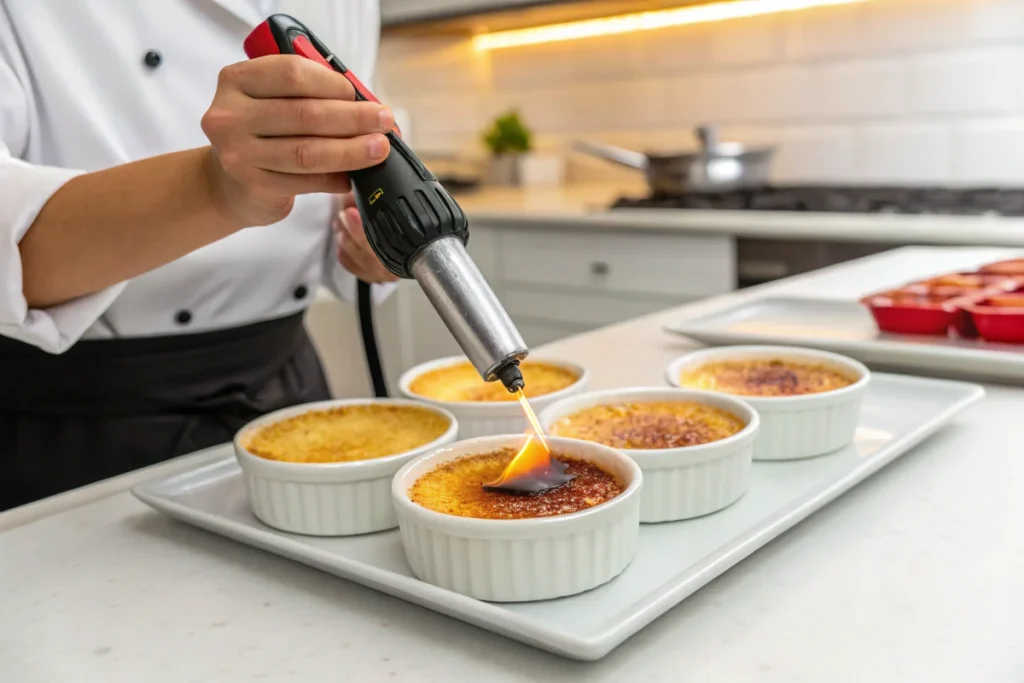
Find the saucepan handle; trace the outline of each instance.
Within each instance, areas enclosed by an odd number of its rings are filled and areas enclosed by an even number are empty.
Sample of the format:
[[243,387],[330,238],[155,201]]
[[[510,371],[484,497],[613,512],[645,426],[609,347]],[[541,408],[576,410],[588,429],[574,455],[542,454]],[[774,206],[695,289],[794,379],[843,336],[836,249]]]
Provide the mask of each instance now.
[[718,148],[718,137],[716,128],[708,124],[698,126],[694,131],[705,155],[713,155]]
[[649,164],[647,155],[638,152],[600,143],[581,141],[574,141],[571,146],[577,151],[638,170],[646,171]]

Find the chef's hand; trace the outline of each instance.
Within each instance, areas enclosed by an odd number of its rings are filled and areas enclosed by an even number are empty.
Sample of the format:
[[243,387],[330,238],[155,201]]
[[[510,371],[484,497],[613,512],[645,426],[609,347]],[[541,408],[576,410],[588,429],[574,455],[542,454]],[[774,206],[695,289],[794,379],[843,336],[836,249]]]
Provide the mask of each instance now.
[[221,70],[214,100],[202,120],[202,128],[212,145],[210,165],[214,198],[229,217],[246,225],[266,225],[283,219],[290,213],[296,195],[315,193],[345,193],[351,188],[346,172],[369,167],[385,160],[390,148],[385,133],[393,129],[395,119],[389,109],[377,103],[355,101],[355,89],[344,76],[307,59],[292,55],[273,55],[234,64]]
[[360,213],[356,207],[353,195],[349,192],[342,195],[340,210],[332,225],[337,243],[337,257],[342,266],[364,282],[373,283],[394,282],[399,278],[386,269],[377,257],[369,244],[364,231]]

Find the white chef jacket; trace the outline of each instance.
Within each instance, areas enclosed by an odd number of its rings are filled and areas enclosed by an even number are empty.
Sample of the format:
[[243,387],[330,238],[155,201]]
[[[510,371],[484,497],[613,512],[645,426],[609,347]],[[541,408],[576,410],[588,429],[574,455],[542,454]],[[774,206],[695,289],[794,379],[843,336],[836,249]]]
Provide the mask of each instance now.
[[[381,24],[376,0],[0,0],[0,333],[58,354],[82,338],[138,337],[206,331],[285,316],[305,309],[321,282],[344,299],[354,299],[355,278],[337,263],[330,225],[335,201],[328,195],[302,196],[287,219],[271,226],[246,229],[148,273],[102,291],[46,309],[29,309],[23,294],[19,242],[48,198],[74,175],[152,156],[208,144],[199,123],[212,100],[221,67],[246,59],[241,43],[249,32],[270,13],[283,10],[309,25],[365,83],[371,81]],[[375,300],[390,290],[375,286]]]

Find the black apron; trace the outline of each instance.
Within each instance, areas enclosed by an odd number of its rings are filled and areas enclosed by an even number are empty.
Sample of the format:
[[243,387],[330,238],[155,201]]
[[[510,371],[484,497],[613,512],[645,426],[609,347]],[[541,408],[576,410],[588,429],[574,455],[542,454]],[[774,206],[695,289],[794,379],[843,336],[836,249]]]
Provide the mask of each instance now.
[[304,402],[329,399],[330,394],[317,354],[304,328],[302,313],[285,318],[216,332],[151,338],[81,341],[59,356],[10,339],[0,337],[0,511],[230,440],[243,424],[267,412]]

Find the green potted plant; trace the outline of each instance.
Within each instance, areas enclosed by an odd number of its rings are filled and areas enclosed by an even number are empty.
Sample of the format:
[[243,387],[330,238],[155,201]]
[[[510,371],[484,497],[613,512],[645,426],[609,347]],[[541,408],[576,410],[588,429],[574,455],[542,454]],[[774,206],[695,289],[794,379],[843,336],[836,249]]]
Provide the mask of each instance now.
[[517,111],[511,110],[497,117],[484,134],[483,140],[491,155],[491,182],[501,185],[519,185],[521,181],[521,158],[532,149],[532,133],[523,123]]

